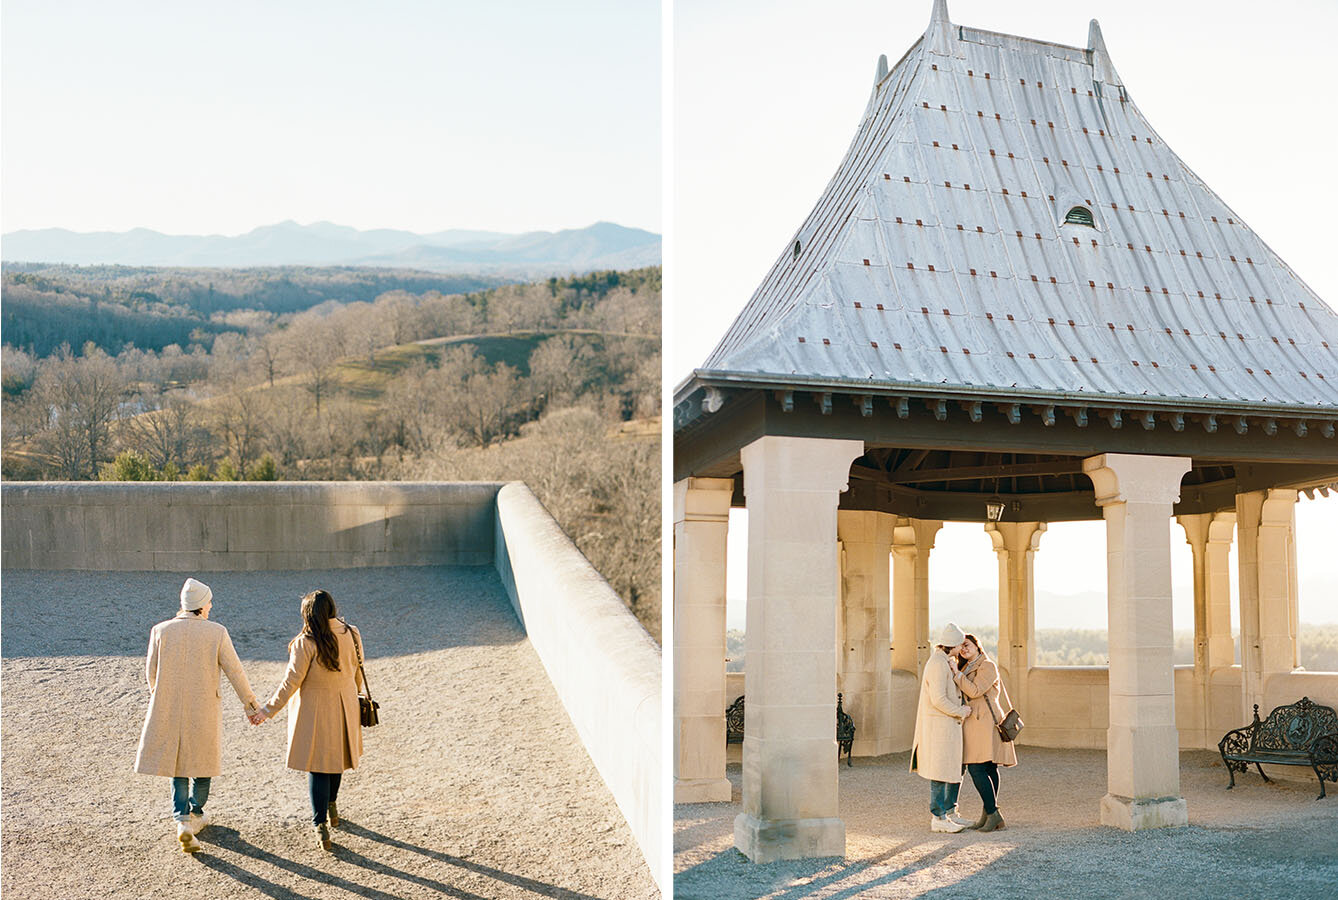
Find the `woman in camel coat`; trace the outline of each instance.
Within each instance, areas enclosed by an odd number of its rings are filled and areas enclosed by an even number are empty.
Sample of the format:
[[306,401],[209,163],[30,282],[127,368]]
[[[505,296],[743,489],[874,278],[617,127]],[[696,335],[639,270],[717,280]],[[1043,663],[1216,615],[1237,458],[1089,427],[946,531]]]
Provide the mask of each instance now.
[[301,606],[304,628],[289,644],[290,659],[284,679],[261,713],[270,718],[292,700],[288,723],[288,768],[307,772],[314,823],[319,844],[324,850],[331,850],[329,827],[339,825],[336,800],[343,771],[356,768],[363,750],[358,699],[362,682],[359,664],[362,648],[360,632],[338,618],[331,594],[320,589],[303,597]]
[[1018,763],[1013,743],[1003,741],[996,726],[1012,707],[995,663],[985,653],[974,635],[966,634],[959,656],[959,668],[953,676],[972,711],[963,724],[963,761],[966,765],[983,803],[983,813],[973,827],[983,831],[1003,829],[1004,822],[997,806],[999,786],[999,766],[1010,767]]

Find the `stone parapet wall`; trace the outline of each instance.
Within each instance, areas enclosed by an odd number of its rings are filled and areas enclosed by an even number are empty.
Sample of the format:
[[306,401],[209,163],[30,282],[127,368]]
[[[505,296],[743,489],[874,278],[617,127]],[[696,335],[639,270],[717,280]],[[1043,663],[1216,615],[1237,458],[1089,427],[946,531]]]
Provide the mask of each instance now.
[[53,483],[3,485],[3,564],[4,568],[182,572],[346,568],[376,566],[491,564],[495,554],[494,502],[500,483],[301,482],[297,483]]
[[667,860],[660,858],[668,837],[662,797],[661,650],[608,584],[590,564],[523,483],[503,485],[497,496],[496,566],[516,612],[591,757],[631,827],[659,886],[668,892]]
[[387,566],[494,565],[527,633],[585,747],[633,831],[656,880],[667,891],[667,868],[660,849],[666,836],[661,795],[661,650],[524,484],[353,482],[309,483],[52,483],[3,484],[2,552],[4,569],[201,572],[324,569]]

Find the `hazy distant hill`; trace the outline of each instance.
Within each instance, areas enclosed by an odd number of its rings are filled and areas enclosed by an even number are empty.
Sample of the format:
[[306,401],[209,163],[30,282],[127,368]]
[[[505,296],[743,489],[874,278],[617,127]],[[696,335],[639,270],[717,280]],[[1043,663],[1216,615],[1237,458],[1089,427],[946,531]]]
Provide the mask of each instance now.
[[326,222],[303,225],[289,221],[234,236],[212,235],[168,235],[142,228],[120,233],[104,232],[82,233],[61,229],[20,230],[3,235],[0,254],[5,261],[142,266],[233,267],[289,265],[323,266],[350,265],[427,269],[435,271],[496,270],[519,267],[577,271],[633,268],[660,264],[661,238],[652,232],[602,222],[580,229],[512,235],[486,231],[452,230],[425,235],[390,229],[363,231]]

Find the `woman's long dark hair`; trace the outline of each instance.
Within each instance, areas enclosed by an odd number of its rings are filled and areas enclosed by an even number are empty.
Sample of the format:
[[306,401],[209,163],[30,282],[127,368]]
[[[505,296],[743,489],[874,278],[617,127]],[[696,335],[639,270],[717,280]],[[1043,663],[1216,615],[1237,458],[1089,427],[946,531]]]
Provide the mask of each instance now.
[[[965,633],[964,639],[971,642],[975,647],[979,655],[984,655],[984,651],[978,638],[974,635],[970,633]],[[959,657],[957,661],[957,667],[960,669],[964,668],[968,661]]]
[[330,620],[338,616],[332,596],[325,590],[316,590],[302,597],[301,609],[304,625],[302,633],[313,638],[317,649],[317,658],[321,665],[332,671],[340,671],[337,640],[330,627]]

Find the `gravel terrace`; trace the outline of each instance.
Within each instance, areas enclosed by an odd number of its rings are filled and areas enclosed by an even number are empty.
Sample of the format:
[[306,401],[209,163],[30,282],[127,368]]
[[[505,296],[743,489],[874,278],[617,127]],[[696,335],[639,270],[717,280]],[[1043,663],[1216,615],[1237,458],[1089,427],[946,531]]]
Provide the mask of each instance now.
[[427,898],[650,898],[659,896],[634,838],[588,756],[490,568],[451,567],[199,574],[214,591],[213,619],[228,627],[255,692],[264,700],[282,679],[288,640],[300,629],[299,597],[316,586],[331,590],[342,614],[366,637],[368,679],[382,712],[382,725],[364,732],[365,754],[358,769],[345,775],[338,803],[346,826],[334,831],[335,853],[322,854],[312,838],[304,775],[285,768],[286,716],[253,728],[226,680],[222,681],[224,728],[223,775],[214,779],[208,808],[215,822],[199,834],[205,850],[193,856],[180,852],[170,817],[169,779],[133,774],[133,760],[147,705],[144,658],[150,626],[175,614],[182,574],[6,571],[3,580],[2,635],[3,872],[0,887],[6,900],[96,898]]
[[[1227,775],[1216,752],[1188,751],[1181,754],[1181,782],[1191,821],[1187,828],[1128,833],[1098,825],[1098,801],[1105,791],[1105,753],[1087,750],[1022,749],[1019,767],[1002,770],[1000,808],[1008,827],[995,833],[934,834],[929,831],[928,782],[908,772],[909,752],[864,760],[840,769],[840,813],[847,827],[847,857],[754,865],[733,847],[732,822],[740,810],[741,767],[728,766],[735,797],[731,804],[683,804],[675,807],[675,897],[681,900],[840,898],[1093,898],[1338,898],[1338,790],[1320,802],[1314,773],[1302,768],[1310,781],[1263,783],[1253,768],[1226,791]],[[968,778],[960,794],[960,809],[974,820],[981,811],[980,800]]]

